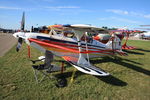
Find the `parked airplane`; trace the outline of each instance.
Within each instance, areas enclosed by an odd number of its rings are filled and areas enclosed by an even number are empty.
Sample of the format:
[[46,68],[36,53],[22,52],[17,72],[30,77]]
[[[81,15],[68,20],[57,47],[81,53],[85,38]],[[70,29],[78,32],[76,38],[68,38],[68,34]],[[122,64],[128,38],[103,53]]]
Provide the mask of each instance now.
[[142,38],[145,39],[150,39],[150,31],[146,31],[148,32],[141,33]]
[[103,34],[105,33],[99,33],[96,37],[95,35],[94,39],[99,41],[103,43],[107,43],[108,42],[110,38],[112,33],[119,37],[120,40],[122,41],[123,38],[126,37],[125,40],[125,41],[122,45],[122,49],[125,50],[129,50],[137,48],[133,46],[128,46],[127,44],[129,36],[131,33],[140,32],[137,30],[124,30],[126,29],[120,30],[121,29],[117,30],[109,30],[109,34],[107,33]]
[[[21,32],[17,32],[12,35],[16,38],[18,38],[18,44],[16,50],[19,51],[21,47],[23,39],[29,46],[32,46],[43,52],[48,52],[53,55],[61,57],[66,61],[69,62],[69,63],[80,71],[84,73],[85,73],[98,76],[107,76],[110,74],[109,73],[91,64],[89,59],[94,57],[113,56],[117,54],[122,55],[126,55],[126,53],[122,51],[121,44],[121,40],[114,34],[111,35],[111,37],[107,43],[105,44],[99,41],[93,39],[92,34],[99,31],[100,30],[104,30],[104,29],[93,26],[82,24],[75,24],[71,25],[52,25],[47,27],[51,30],[50,31],[48,34],[43,33],[27,32],[23,32],[23,27]],[[24,24],[21,25],[24,27]],[[24,22],[24,18],[23,16],[23,20]],[[48,58],[51,59],[53,58]]]

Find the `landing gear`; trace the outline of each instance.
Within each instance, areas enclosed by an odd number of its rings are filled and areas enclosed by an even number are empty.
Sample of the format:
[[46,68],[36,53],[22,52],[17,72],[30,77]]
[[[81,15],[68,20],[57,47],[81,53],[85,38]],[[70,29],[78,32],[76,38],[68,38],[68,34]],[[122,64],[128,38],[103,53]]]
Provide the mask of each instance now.
[[[55,87],[62,88],[64,87],[67,86],[67,79],[63,76],[62,72],[63,74],[64,68],[64,62],[62,62],[62,66],[60,67],[59,67],[55,65],[51,64],[53,60],[54,56],[50,51],[46,51],[45,53],[45,57],[40,57],[43,59],[35,60],[31,60],[34,65],[32,65],[32,67],[34,70],[34,75],[37,82],[38,83],[40,83],[47,75],[51,80],[52,78],[55,79],[57,81],[55,85],[57,86]],[[59,72],[57,71],[61,71],[62,76],[56,77],[49,77],[48,73],[49,74],[53,72]],[[38,72],[41,72],[43,75],[44,76],[40,79],[38,79]],[[35,66],[36,62],[39,62],[40,61],[44,61],[44,64],[36,65]]]
[[55,87],[62,88],[64,87],[67,86],[67,79],[65,77],[61,77],[57,79],[57,83],[55,85],[57,86]]

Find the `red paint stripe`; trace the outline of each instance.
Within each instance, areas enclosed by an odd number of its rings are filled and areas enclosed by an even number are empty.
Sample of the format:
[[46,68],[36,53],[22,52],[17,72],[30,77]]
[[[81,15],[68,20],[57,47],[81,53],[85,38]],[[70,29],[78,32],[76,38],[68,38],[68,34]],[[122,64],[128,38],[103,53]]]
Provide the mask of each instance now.
[[78,61],[78,58],[69,56],[63,56],[62,58],[67,61],[76,62]]
[[79,51],[77,50],[64,47],[52,44],[40,41],[39,40],[30,38],[29,41],[35,42],[39,44],[44,46],[53,47],[61,49],[70,51],[75,53],[79,53]]
[[[67,47],[67,48],[77,47],[76,49],[77,51],[79,46],[70,44],[61,43],[59,42],[60,43],[51,41],[46,40],[42,41],[45,42],[53,44],[62,45]],[[106,50],[100,49],[89,47],[88,48],[88,49],[92,49],[102,51],[113,51],[111,50]],[[85,46],[81,46],[81,48],[87,48]],[[76,48],[74,48],[74,49],[75,49]],[[86,51],[86,50],[85,49],[85,51]]]
[[[46,42],[40,41],[39,40],[30,38],[29,41],[38,43],[39,44],[43,46],[50,47],[52,47],[65,50],[75,53],[85,53],[83,54],[90,53],[100,53],[113,55],[114,54],[110,52],[112,52],[112,50],[103,50],[95,51],[89,50],[87,51],[85,50],[81,52],[78,51],[78,49],[74,49],[66,47],[63,46],[66,44],[58,45],[56,44],[60,44],[62,43],[51,44]],[[71,45],[69,44],[68,44],[66,45]],[[94,47],[93,49],[95,49]],[[54,41],[54,43],[55,43],[55,42]],[[111,53],[108,53],[109,52]]]
[[[58,42],[49,41],[47,40],[42,41],[44,42],[52,44],[53,44],[57,45],[55,44],[62,46],[62,45],[66,47],[72,48],[73,47],[77,47],[78,48],[80,46],[75,45],[62,43]],[[78,50],[78,49],[77,48],[77,50]]]

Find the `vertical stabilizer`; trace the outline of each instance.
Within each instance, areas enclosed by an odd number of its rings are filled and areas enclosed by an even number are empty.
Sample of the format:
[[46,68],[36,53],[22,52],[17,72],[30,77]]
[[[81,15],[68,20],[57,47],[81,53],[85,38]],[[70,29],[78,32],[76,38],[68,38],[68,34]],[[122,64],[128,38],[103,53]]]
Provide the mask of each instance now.
[[106,45],[108,49],[121,50],[121,40],[115,35],[113,36],[112,37],[106,44]]

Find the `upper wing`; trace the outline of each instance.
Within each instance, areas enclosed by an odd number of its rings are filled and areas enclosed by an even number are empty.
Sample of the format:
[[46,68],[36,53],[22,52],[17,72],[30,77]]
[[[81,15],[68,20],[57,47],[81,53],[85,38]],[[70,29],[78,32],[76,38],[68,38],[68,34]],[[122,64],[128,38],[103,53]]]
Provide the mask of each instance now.
[[98,76],[107,76],[110,74],[106,72],[105,71],[90,64],[89,65],[89,61],[88,63],[85,58],[81,58],[82,62],[81,64],[79,60],[81,60],[75,57],[68,56],[64,56],[62,57],[65,61],[69,62],[69,63],[80,71],[84,73],[85,73]]

